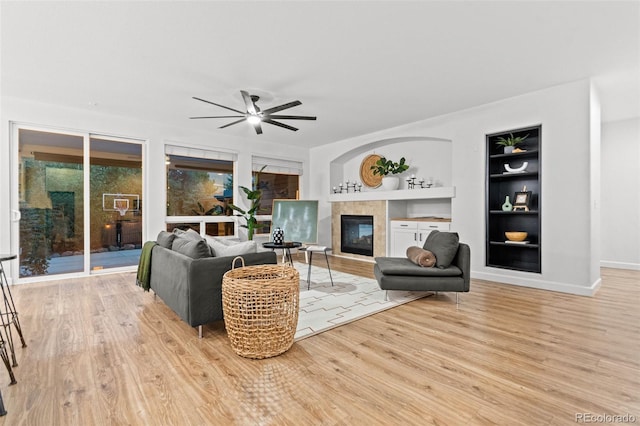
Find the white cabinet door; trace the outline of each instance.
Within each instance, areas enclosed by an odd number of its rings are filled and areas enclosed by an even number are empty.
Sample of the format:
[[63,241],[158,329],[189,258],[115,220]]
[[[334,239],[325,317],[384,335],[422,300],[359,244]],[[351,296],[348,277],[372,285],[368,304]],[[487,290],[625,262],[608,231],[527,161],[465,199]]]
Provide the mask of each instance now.
[[388,256],[395,257],[405,257],[407,248],[416,245],[417,228],[416,230],[415,226],[413,229],[392,229],[391,242],[391,254]]

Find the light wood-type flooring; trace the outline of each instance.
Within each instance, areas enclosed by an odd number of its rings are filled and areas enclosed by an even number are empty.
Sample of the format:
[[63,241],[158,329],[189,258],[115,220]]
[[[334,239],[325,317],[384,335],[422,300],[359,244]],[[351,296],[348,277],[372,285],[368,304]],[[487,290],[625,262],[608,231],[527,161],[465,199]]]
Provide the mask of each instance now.
[[[581,419],[615,419],[603,416],[630,415],[640,422],[640,271],[602,269],[602,286],[595,297],[584,297],[475,280],[457,307],[454,294],[441,294],[415,301],[295,343],[286,354],[261,361],[238,357],[230,347],[222,322],[206,326],[203,340],[157,298],[135,286],[135,273],[123,273],[12,287],[28,347],[17,347],[16,385],[9,386],[9,377],[1,363],[0,386],[8,414],[0,419],[0,425],[423,425],[572,425]],[[333,269],[372,277],[372,264],[331,257]],[[318,255],[318,264],[323,267],[324,258]]]

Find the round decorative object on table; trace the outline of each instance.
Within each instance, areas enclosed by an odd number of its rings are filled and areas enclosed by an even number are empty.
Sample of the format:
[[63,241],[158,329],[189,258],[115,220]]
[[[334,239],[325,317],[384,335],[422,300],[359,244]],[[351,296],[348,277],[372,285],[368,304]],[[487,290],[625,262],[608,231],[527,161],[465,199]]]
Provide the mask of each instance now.
[[363,159],[360,168],[360,177],[363,184],[368,187],[372,188],[376,188],[380,186],[382,181],[383,176],[372,173],[375,171],[370,168],[376,165],[376,162],[382,158],[381,156],[375,154],[371,154]]
[[275,228],[272,234],[272,239],[274,244],[283,244],[284,242],[284,230],[279,227],[278,227],[276,228]]

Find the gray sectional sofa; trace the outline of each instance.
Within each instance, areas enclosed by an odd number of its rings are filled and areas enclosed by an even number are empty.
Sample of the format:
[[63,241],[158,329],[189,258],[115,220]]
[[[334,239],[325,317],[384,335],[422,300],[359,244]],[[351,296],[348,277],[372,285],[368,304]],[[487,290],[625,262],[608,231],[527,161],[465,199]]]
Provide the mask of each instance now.
[[[202,325],[215,321],[223,319],[222,300],[222,281],[224,273],[232,268],[232,262],[235,256],[214,257],[204,239],[187,242],[171,233],[161,232],[158,236],[157,245],[153,246],[151,258],[150,281],[151,290],[165,302],[180,318],[193,327],[198,327],[199,337],[202,337]],[[277,264],[277,257],[274,251],[241,254],[246,266],[264,264]],[[236,267],[241,266],[239,262]]]

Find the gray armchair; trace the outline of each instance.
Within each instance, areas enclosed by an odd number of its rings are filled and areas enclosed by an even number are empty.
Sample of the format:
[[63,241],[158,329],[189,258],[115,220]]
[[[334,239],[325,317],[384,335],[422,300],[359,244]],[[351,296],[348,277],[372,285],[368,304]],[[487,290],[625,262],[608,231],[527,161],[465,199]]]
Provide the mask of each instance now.
[[428,268],[417,265],[406,258],[392,257],[375,257],[374,274],[382,290],[389,290],[451,292],[456,292],[456,303],[458,303],[458,296],[460,292],[468,292],[470,288],[470,248],[467,244],[459,243],[457,252],[451,264],[445,268],[432,267]]

